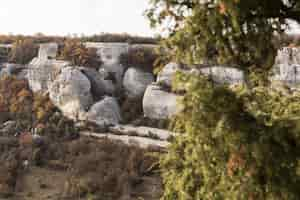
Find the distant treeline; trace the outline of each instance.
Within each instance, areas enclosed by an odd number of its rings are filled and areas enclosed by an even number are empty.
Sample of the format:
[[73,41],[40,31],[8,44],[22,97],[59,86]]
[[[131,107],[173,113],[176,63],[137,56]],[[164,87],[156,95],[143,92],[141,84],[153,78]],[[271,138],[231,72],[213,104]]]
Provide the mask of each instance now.
[[64,41],[71,38],[75,38],[83,42],[110,42],[115,43],[124,42],[134,44],[157,44],[159,40],[159,38],[150,37],[136,36],[131,35],[124,33],[125,34],[120,34],[100,33],[102,34],[98,34],[90,36],[83,36],[85,35],[79,36],[75,35],[69,36],[47,36],[43,34],[37,34],[32,36],[22,35],[0,35],[0,44],[12,44],[19,40],[21,40],[30,39],[34,41],[34,43],[47,43],[49,42],[64,43]]

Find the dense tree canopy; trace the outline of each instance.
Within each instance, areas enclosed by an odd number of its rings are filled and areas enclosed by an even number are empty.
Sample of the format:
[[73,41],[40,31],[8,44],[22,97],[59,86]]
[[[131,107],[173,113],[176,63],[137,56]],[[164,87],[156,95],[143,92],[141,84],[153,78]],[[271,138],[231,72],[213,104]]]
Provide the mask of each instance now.
[[223,64],[228,64],[235,65],[246,71],[252,67],[268,69],[272,66],[275,57],[276,49],[272,41],[274,35],[282,33],[286,26],[286,19],[291,19],[300,22],[300,1],[296,0],[151,0],[152,7],[146,12],[153,26],[167,28],[170,34],[165,46],[173,49],[174,56],[184,62],[196,64],[201,64],[207,62],[207,60]]
[[168,51],[172,58],[184,63],[199,64],[209,63],[230,65],[242,69],[249,80],[255,80],[254,84],[242,84],[236,87],[212,84],[207,78],[195,75],[177,74],[172,90],[185,91],[180,102],[183,108],[181,113],[177,115],[173,121],[173,129],[181,134],[176,137],[168,149],[167,153],[162,156],[160,164],[165,187],[162,200],[300,200],[300,119],[299,92],[292,93],[288,90],[270,88],[265,82],[269,70],[274,64],[277,48],[273,40],[276,35],[282,34],[287,27],[287,18],[300,22],[300,0],[152,0],[152,7],[146,12],[153,25],[168,29],[169,35],[162,44]]

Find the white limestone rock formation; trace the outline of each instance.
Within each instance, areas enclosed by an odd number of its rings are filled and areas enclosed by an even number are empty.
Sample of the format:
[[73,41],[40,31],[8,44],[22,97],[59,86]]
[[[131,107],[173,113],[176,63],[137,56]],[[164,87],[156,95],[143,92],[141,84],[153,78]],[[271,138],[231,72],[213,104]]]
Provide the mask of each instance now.
[[62,112],[65,116],[71,119],[76,120],[86,120],[86,113],[92,104],[93,100],[91,93],[91,84],[87,77],[79,70],[74,67],[67,67],[63,68],[61,73],[56,79],[50,86],[49,90],[49,94],[50,98],[54,105],[56,105]]
[[244,81],[244,76],[242,71],[235,68],[220,66],[214,66],[199,68],[188,68],[176,63],[168,63],[162,70],[158,75],[157,80],[158,83],[166,86],[171,87],[172,83],[172,81],[176,72],[182,72],[188,74],[196,74],[196,75],[201,73],[212,78],[212,80],[216,82],[216,83],[225,84],[223,83],[230,84],[236,84],[243,83]]
[[34,58],[28,66],[27,73],[27,78],[29,82],[30,87],[33,92],[41,92],[45,93],[48,91],[49,87],[59,74],[61,70],[65,67],[70,65],[71,64],[67,61],[63,61],[44,59]]
[[142,70],[135,68],[129,68],[124,75],[123,84],[125,90],[126,96],[132,99],[137,99],[143,97],[145,91],[148,85],[149,85],[154,81],[154,77],[152,73],[142,71]]
[[143,107],[144,115],[149,118],[152,119],[167,119],[173,116],[178,112],[180,111],[179,105],[177,108],[177,101],[180,96],[179,96],[175,94],[164,91],[163,91],[161,87],[157,85],[152,84],[148,86],[144,95],[143,102]]
[[244,75],[242,71],[238,69],[230,67],[218,66],[213,66],[211,67],[201,68],[200,71],[203,74],[212,78],[213,81],[220,84],[231,84],[229,85],[236,84],[240,84],[244,82]]
[[183,72],[186,70],[183,70],[182,66],[179,65],[181,64],[174,63],[172,62],[168,64],[158,73],[157,80],[157,82],[162,85],[166,86],[171,87],[174,76],[176,73],[177,72]]
[[118,123],[122,120],[120,108],[117,101],[114,97],[105,97],[104,99],[96,103],[92,106],[88,112],[87,116],[87,120],[96,124],[100,127],[104,128],[108,126],[120,124]]
[[55,59],[58,51],[58,44],[56,43],[46,43],[44,44],[40,44],[40,46],[38,56],[39,59]]
[[166,130],[148,127],[142,126],[137,127],[129,125],[115,125],[117,126],[110,127],[109,130],[110,132],[115,134],[118,135],[124,135],[133,136],[146,137],[159,140],[163,140],[167,141],[176,135],[176,134],[170,131]]
[[272,80],[273,84],[280,82],[290,87],[295,87],[299,86],[300,82],[300,48],[294,48],[286,47],[279,50],[276,59],[270,79]]
[[289,65],[296,64],[300,64],[300,48],[298,47],[285,47],[278,50],[277,56],[275,62],[276,65],[282,64]]

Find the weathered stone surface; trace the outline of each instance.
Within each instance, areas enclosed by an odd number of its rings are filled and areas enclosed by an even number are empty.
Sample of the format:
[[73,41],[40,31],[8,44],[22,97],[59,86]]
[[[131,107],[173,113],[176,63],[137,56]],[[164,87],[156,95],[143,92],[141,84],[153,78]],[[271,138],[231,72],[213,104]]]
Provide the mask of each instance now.
[[160,129],[148,127],[140,126],[141,127],[136,127],[128,125],[115,125],[117,126],[110,127],[109,130],[111,132],[118,135],[124,135],[135,136],[146,137],[154,139],[162,140],[166,140],[171,139],[176,134],[167,130]]
[[107,134],[96,133],[88,132],[81,132],[80,135],[84,136],[97,138],[100,139],[105,139],[122,142],[123,143],[126,145],[131,146],[137,146],[140,148],[146,149],[150,148],[153,150],[160,150],[166,148],[170,143],[166,141],[162,141],[153,139],[136,136],[121,135]]
[[154,81],[154,77],[151,73],[145,72],[139,69],[135,68],[129,68],[126,72],[124,76],[123,83],[126,95],[130,98],[139,98],[143,97],[145,91],[148,85],[149,85]]
[[177,113],[180,109],[177,105],[177,100],[179,96],[175,94],[163,91],[162,88],[156,85],[153,84],[148,86],[144,95],[143,102],[143,107],[144,115],[149,118],[152,119],[167,119],[171,117]]
[[236,84],[243,83],[244,81],[244,76],[242,71],[235,68],[219,66],[214,66],[212,67],[200,68],[201,73],[208,76],[212,78],[212,80],[216,82],[216,83],[225,84],[223,83],[232,84]]
[[181,64],[173,63],[174,62],[167,64],[158,74],[157,78],[157,82],[160,84],[170,87],[172,85],[172,81],[174,77],[175,73],[180,71],[182,72],[184,71],[180,65]]
[[105,97],[104,99],[98,102],[91,107],[87,115],[87,120],[95,123],[101,127],[105,127],[107,126],[119,124],[120,121],[122,120],[120,112],[120,108],[117,101],[114,97]]
[[57,54],[58,48],[58,44],[56,43],[47,43],[43,44],[40,44],[40,46],[38,56],[39,59],[55,59]]
[[279,50],[278,51],[277,56],[275,62],[276,65],[282,64],[289,65],[296,64],[300,64],[300,49],[299,47],[295,47],[291,48],[289,47],[285,47]]
[[62,69],[70,64],[68,61],[64,61],[52,60],[44,59],[34,58],[31,62],[28,67],[27,78],[28,79],[30,88],[35,92],[47,92],[49,86],[55,79],[58,75]]
[[279,50],[277,55],[275,64],[273,68],[273,73],[270,78],[272,81],[274,86],[275,81],[276,82],[281,82],[281,83],[291,87],[295,87],[299,86],[300,80],[300,48],[294,48],[286,47]]
[[300,61],[299,64],[279,64],[275,65],[273,71],[274,73],[272,77],[271,78],[272,81],[278,81],[283,83],[291,87],[294,87],[299,86],[300,80]]
[[162,71],[158,74],[157,81],[160,84],[165,85],[170,87],[172,83],[172,81],[176,72],[181,72],[189,74],[197,74],[201,73],[207,76],[210,76],[216,83],[225,84],[223,83],[231,84],[235,84],[242,83],[244,80],[244,76],[242,71],[235,68],[220,66],[213,66],[205,67],[198,69],[189,68],[185,68],[179,64],[175,63],[169,63],[164,67]]
[[80,68],[81,72],[90,80],[91,84],[91,91],[94,98],[94,100],[98,101],[101,97],[105,95],[109,95],[112,96],[115,92],[115,85],[114,85],[112,80],[109,80],[108,73],[105,73],[105,69],[102,69],[102,73],[101,73],[96,70],[91,68],[81,67]]
[[86,76],[79,70],[74,67],[67,67],[63,68],[61,73],[56,79],[49,87],[49,94],[50,98],[54,104],[62,111],[65,116],[71,119],[78,120],[86,120],[86,112],[92,104],[93,100],[91,93],[91,86],[90,82]]

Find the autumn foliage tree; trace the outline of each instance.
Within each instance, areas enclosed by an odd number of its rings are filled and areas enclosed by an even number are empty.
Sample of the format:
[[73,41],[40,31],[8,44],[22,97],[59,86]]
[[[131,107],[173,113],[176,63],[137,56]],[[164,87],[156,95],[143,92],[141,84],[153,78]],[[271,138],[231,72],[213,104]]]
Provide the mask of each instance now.
[[283,33],[287,26],[287,19],[294,20],[300,23],[300,2],[296,0],[183,0],[152,0],[147,14],[153,26],[164,28],[170,35],[162,42],[162,46],[167,49],[173,59],[186,64],[216,64],[229,65],[240,69],[245,73],[246,83],[234,88],[224,85],[217,85],[202,76],[177,74],[173,90],[186,91],[181,102],[184,110],[174,118],[173,129],[181,133],[171,144],[168,151],[161,159],[161,166],[165,189],[163,200],[200,200],[223,199],[238,200],[243,199],[254,200],[295,200],[300,198],[300,137],[299,93],[290,94],[288,90],[284,92],[268,87],[268,74],[274,63],[277,51],[273,38]]
[[81,42],[75,39],[66,40],[60,52],[59,58],[70,61],[73,64],[71,65],[88,67],[92,68],[97,69],[101,66],[102,62],[100,57],[97,53],[97,49],[93,48],[88,48]]

